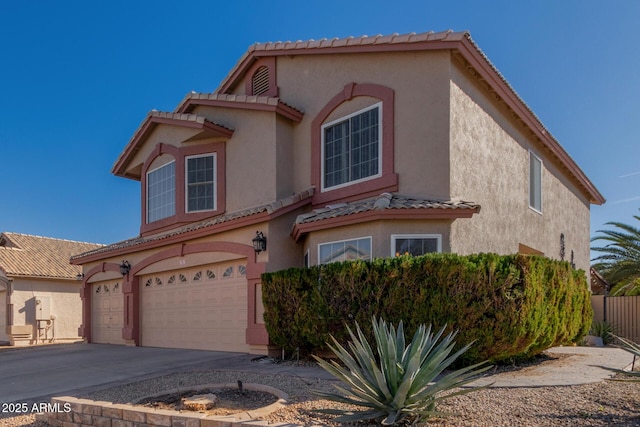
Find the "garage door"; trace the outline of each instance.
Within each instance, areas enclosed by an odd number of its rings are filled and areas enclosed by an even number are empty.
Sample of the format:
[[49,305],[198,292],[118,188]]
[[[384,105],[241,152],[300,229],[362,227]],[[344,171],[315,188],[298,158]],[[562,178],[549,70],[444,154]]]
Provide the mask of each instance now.
[[248,352],[249,348],[245,338],[247,323],[247,284],[245,276],[246,268],[245,263],[236,262],[211,265],[159,274],[145,275],[140,282],[141,316],[141,342],[143,346]]
[[119,282],[100,282],[92,285],[92,342],[96,343],[113,344],[125,344],[122,337],[123,319],[123,300],[122,287]]

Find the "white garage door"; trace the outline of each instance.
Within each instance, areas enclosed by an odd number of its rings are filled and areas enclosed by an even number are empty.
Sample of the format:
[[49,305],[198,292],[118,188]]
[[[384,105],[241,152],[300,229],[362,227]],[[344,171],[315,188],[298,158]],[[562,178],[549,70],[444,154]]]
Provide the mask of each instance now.
[[148,275],[141,278],[140,285],[141,310],[141,344],[145,346],[245,352],[249,351],[245,336],[247,324],[247,284],[245,276],[246,267],[244,262],[229,262],[184,270]]
[[124,344],[122,334],[124,310],[122,286],[119,282],[100,282],[92,285],[92,299],[91,303],[92,311],[92,343],[115,344]]

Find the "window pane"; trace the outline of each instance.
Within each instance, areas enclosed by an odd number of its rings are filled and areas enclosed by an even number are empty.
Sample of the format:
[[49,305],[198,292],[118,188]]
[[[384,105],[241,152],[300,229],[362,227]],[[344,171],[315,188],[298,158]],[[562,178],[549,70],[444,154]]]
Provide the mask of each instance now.
[[324,128],[324,187],[327,188],[376,175],[379,173],[379,154],[380,150],[379,139],[379,108],[376,107],[334,125]]
[[187,191],[187,212],[211,210],[215,210],[215,180],[214,155],[202,156],[187,158]]
[[438,252],[438,238],[434,237],[428,238],[395,238],[395,256],[407,255],[418,256],[429,253]]
[[531,207],[539,211],[542,211],[541,200],[541,160],[531,153],[530,154],[530,174],[529,203]]
[[352,260],[371,260],[371,238],[364,238],[359,239],[349,240],[324,244],[319,244],[319,264],[324,264],[334,262],[338,262]]
[[149,223],[175,215],[175,162],[171,162],[147,174],[147,223]]

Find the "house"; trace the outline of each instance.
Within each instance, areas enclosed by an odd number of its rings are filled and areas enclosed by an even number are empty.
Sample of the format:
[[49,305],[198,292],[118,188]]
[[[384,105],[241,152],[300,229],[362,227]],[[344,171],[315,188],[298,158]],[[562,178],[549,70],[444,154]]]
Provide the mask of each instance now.
[[50,238],[16,233],[0,233],[0,342],[18,346],[55,342],[76,341],[81,339],[77,331],[82,319],[82,302],[80,298],[81,280],[81,267],[69,265],[69,258],[73,255],[102,247],[102,245]]
[[344,259],[383,257],[439,251],[466,254],[480,252],[543,254],[558,259],[571,249],[576,267],[588,270],[590,205],[604,203],[602,195],[465,32],[447,32],[256,44],[248,49],[214,93],[189,93],[172,112],[150,111],[113,165],[113,174],[141,182],[140,236],[74,256],[71,262],[84,268],[82,336],[90,342],[266,353],[271,349],[262,318],[261,273]]

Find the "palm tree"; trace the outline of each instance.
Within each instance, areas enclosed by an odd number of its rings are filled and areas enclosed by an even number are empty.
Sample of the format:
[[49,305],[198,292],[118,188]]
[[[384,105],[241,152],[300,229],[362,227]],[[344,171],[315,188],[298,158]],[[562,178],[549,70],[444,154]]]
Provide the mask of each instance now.
[[[597,241],[607,242],[604,246],[591,248],[592,250],[603,254],[591,260],[596,262],[592,267],[600,272],[613,286],[611,295],[632,295],[640,292],[640,228],[617,222],[610,222],[606,224],[616,228],[612,230],[598,230],[602,235],[592,238],[592,242]],[[635,220],[640,221],[640,216],[634,215]]]

